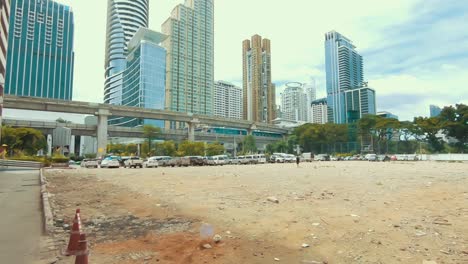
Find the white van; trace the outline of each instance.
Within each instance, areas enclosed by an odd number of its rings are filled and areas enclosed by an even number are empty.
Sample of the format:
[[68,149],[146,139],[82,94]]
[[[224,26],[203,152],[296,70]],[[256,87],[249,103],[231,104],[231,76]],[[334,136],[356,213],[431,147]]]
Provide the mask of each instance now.
[[257,157],[258,163],[261,164],[265,164],[267,162],[266,157],[264,154],[258,154]]
[[220,155],[218,156],[213,156],[214,163],[217,165],[225,165],[225,157],[224,155]]

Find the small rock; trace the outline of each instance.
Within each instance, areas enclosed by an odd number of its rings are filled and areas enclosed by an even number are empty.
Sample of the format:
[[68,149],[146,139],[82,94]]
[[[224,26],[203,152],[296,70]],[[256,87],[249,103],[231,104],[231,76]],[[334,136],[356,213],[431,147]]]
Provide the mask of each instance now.
[[210,249],[213,247],[209,244],[204,244],[202,247],[205,249]]
[[274,258],[275,261],[280,261],[280,259],[278,258]]
[[301,246],[303,247],[301,248],[306,248],[310,247],[310,245],[305,243],[304,242]]
[[267,201],[275,203],[279,203],[279,201],[276,197],[272,196],[270,197],[269,198],[268,196]]
[[226,234],[231,234],[231,231],[226,231]]
[[221,236],[217,234],[217,235],[214,236],[213,239],[214,242],[217,243],[221,242],[222,238]]
[[420,231],[416,232],[415,235],[419,237],[427,235],[427,233]]
[[321,224],[319,223],[314,223],[311,225],[315,226],[319,226]]
[[148,256],[143,259],[147,261],[152,259],[152,256]]
[[437,262],[435,261],[429,261],[423,260],[422,264],[437,264]]

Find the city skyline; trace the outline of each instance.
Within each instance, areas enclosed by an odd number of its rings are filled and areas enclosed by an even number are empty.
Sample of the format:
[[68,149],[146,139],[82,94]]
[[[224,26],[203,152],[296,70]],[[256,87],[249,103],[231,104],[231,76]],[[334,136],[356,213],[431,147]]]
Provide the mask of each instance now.
[[[449,30],[449,27],[459,27],[468,6],[452,0],[442,3],[434,1],[426,1],[421,9],[422,1],[397,1],[377,3],[370,1],[358,1],[352,5],[347,3],[348,8],[357,5],[366,7],[366,11],[357,18],[354,14],[347,14],[346,8],[337,11],[336,18],[326,20],[326,13],[336,5],[336,1],[321,2],[312,4],[308,1],[294,1],[294,7],[300,13],[290,14],[283,14],[284,3],[271,3],[271,13],[267,16],[262,16],[262,21],[254,23],[256,16],[254,7],[265,5],[265,1],[254,2],[251,10],[238,10],[242,3],[215,2],[215,79],[222,79],[240,86],[242,77],[242,63],[240,58],[239,42],[258,32],[275,43],[272,51],[275,55],[272,72],[272,81],[277,84],[277,103],[284,83],[291,81],[307,82],[310,77],[316,77],[318,97],[323,97],[325,89],[324,80],[323,34],[334,29],[352,39],[358,46],[358,52],[365,57],[365,73],[370,86],[376,90],[378,111],[388,111],[396,113],[403,120],[411,119],[415,116],[428,116],[427,110],[428,104],[446,105],[467,102],[467,97],[464,86],[468,78],[466,67],[468,60],[467,56],[458,52],[468,46],[463,30]],[[77,23],[76,50],[75,100],[102,101],[101,94],[96,93],[98,85],[103,85],[102,73],[88,65],[103,65],[92,59],[103,57],[103,49],[99,46],[104,40],[106,3],[97,3],[91,8],[85,3],[65,1],[73,6]],[[175,4],[184,4],[182,0],[150,1],[150,5],[157,7],[150,11],[150,29],[159,30],[161,24]],[[307,29],[307,36],[300,41],[291,41],[288,35],[297,35]],[[91,34],[93,38],[92,43],[84,43],[83,36]],[[87,16],[101,18],[102,24],[95,21],[86,21]],[[243,12],[245,19],[238,21],[238,12]],[[310,23],[309,15],[313,16],[319,23]],[[437,38],[439,32],[444,32],[444,38]],[[94,52],[88,52],[92,48],[96,48]],[[443,45],[447,49],[438,49]],[[284,19],[276,19],[281,15]],[[423,21],[426,26],[420,26]]]

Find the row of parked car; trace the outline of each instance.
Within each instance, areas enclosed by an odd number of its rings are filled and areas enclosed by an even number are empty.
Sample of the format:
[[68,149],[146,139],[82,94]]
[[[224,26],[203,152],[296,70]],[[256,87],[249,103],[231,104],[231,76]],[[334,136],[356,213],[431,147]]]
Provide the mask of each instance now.
[[265,155],[261,154],[251,155],[233,157],[228,157],[227,155],[209,156],[191,156],[181,157],[159,156],[150,157],[145,159],[135,156],[129,157],[109,156],[101,160],[97,159],[84,159],[81,163],[81,167],[92,168],[117,168],[121,167],[128,168],[146,168],[169,167],[207,166],[227,165],[236,164],[261,164],[267,162]]

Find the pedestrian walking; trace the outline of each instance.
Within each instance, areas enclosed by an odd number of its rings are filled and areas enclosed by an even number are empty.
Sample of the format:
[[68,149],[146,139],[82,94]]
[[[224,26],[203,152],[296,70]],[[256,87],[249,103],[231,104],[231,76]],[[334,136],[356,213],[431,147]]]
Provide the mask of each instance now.
[[296,161],[297,167],[299,167],[300,159],[300,157],[298,156],[296,156]]

